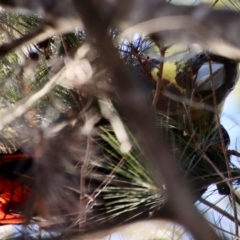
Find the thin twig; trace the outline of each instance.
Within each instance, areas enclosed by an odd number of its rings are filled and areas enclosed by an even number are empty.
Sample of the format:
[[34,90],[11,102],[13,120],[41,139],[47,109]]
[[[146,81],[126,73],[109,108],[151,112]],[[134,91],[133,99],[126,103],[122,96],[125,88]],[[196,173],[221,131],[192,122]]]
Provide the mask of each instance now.
[[[156,82],[156,91],[155,89],[152,105],[152,109],[156,111],[156,106],[160,95],[162,84],[162,79],[163,73],[164,63],[162,60],[159,65],[159,69],[158,74],[157,73],[158,78]],[[160,53],[163,58],[165,57],[165,50],[166,50],[164,46],[159,46]]]
[[114,177],[116,172],[122,167],[125,162],[125,160],[123,157],[114,168],[111,172],[100,185],[97,189],[96,188],[92,194],[91,193],[90,199],[93,199],[93,201],[91,205],[88,205],[91,207],[94,203],[94,202],[97,197],[101,192],[102,191],[106,188]]
[[220,122],[219,111],[217,103],[216,94],[213,79],[213,74],[212,65],[210,61],[209,64],[210,80],[211,84],[213,100],[213,104],[215,109],[215,115],[217,122],[218,130],[220,138],[222,148],[224,157],[226,164],[229,181],[230,188],[230,192],[233,203],[233,208],[235,220],[235,233],[237,237],[239,233],[237,221],[238,217],[236,203],[234,191],[232,185],[232,179],[231,181],[232,175],[229,160],[229,158],[227,154],[226,147],[224,141],[223,134],[220,126],[221,126]]
[[89,134],[87,137],[87,147],[85,157],[83,163],[81,167],[80,176],[80,212],[82,221],[79,221],[79,229],[84,229],[84,228],[86,221],[86,214],[85,197],[86,199],[85,190],[86,182],[85,182],[87,171],[91,156],[92,150],[92,138]]
[[[112,41],[107,33],[111,19],[105,19],[91,0],[81,0],[83,1],[72,0],[85,26],[86,31],[89,35],[90,39],[94,40],[95,47],[97,45],[100,57],[108,70],[112,75],[113,84],[115,87],[120,100],[117,107],[122,117],[128,121],[136,130],[138,139],[143,150],[148,160],[146,163],[151,171],[154,179],[158,184],[161,180],[160,175],[164,178],[168,191],[169,197],[167,208],[169,212],[169,217],[187,227],[196,239],[210,239],[215,240],[219,239],[212,229],[206,223],[203,217],[197,211],[193,204],[194,200],[188,188],[185,183],[184,178],[178,167],[177,162],[174,158],[165,140],[166,136],[162,136],[155,127],[153,114],[146,105],[139,90],[124,72],[122,65],[119,61],[119,57],[117,51],[113,45]],[[125,8],[125,12],[129,5],[129,1],[121,1],[121,5],[117,5]]]
[[65,76],[65,72],[66,68],[64,67],[47,82],[40,90],[35,93],[31,94],[19,101],[13,106],[11,106],[3,110],[0,114],[0,131],[7,124],[11,123],[13,121],[19,116],[20,116],[24,113],[30,108],[32,107],[35,102],[44,96],[55,87],[58,82],[62,81]]
[[66,41],[64,37],[65,36],[60,36],[61,41],[64,49],[64,51],[66,55],[66,56],[70,57],[70,55],[67,44],[66,45]]
[[[236,221],[235,217],[230,214],[229,213],[225,211],[221,208],[214,204],[202,198],[200,198],[199,201],[204,204],[208,206],[209,208],[213,209],[218,212],[222,215],[224,216],[233,222],[236,222]],[[240,222],[237,218],[237,221],[238,225],[240,225]]]
[[17,39],[15,39],[8,43],[2,44],[0,47],[0,56],[4,55],[14,50],[34,38],[41,33],[43,33],[47,24],[47,22],[44,22],[40,24],[40,25],[33,29],[27,34]]

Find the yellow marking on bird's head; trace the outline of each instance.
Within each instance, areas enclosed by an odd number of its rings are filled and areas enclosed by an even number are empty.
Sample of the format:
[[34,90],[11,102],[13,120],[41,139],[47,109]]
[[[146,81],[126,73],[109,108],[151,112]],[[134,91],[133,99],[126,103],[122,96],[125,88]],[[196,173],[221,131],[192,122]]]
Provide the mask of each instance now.
[[[177,71],[175,62],[171,62],[166,61],[168,62],[164,62],[163,66],[163,70],[162,77],[160,77],[166,81],[167,81],[171,84],[173,84],[182,92],[183,90],[177,83],[175,79],[176,77]],[[155,81],[159,79],[159,75],[158,74],[159,70],[159,66],[156,66],[156,68],[153,68],[151,72],[152,77]]]

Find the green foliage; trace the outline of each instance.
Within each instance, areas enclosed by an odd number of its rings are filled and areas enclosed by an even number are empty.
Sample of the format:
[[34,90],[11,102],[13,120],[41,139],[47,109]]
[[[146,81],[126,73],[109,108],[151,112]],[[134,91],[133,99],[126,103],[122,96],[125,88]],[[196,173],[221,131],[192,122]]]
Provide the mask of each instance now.
[[[97,135],[96,145],[97,159],[91,159],[87,179],[87,186],[94,199],[91,206],[96,215],[90,216],[87,220],[99,224],[116,219],[122,214],[133,212],[137,215],[143,212],[152,212],[161,208],[167,199],[167,193],[163,183],[155,183],[150,170],[146,168],[146,159],[134,136],[128,131],[133,147],[129,153],[122,153],[120,143],[108,121],[107,125],[96,127]],[[85,42],[85,32],[77,30],[77,31],[59,36],[54,36],[40,43],[29,44],[0,58],[0,97],[9,104],[16,104],[20,100],[39,90],[55,75],[54,62],[73,55],[75,50]],[[215,130],[206,134],[197,131],[195,126],[189,130],[190,120],[186,117],[184,122],[173,116],[168,112],[156,114],[156,122],[160,132],[164,135],[187,180],[190,184],[198,200],[210,185],[223,181],[206,159],[206,155],[211,153],[212,148],[220,138]],[[78,100],[84,95],[84,91],[79,93],[77,89],[67,89],[61,86],[56,87],[33,105],[30,110],[44,118],[49,109],[55,109],[59,113],[66,113],[78,107]],[[0,16],[0,26],[2,30],[0,37],[0,43],[2,44],[26,34],[39,24],[42,19],[38,16],[21,15],[13,12],[9,13],[3,11]],[[130,68],[139,65],[142,59],[147,60],[153,51],[160,56],[158,47],[148,38],[141,37],[132,41],[122,39],[117,47],[119,51],[119,55]],[[17,136],[16,124],[21,125],[25,116],[16,119],[15,123],[6,127],[2,133],[10,139]],[[231,166],[233,174],[237,179],[239,171],[235,166]],[[118,36],[117,31],[109,32],[115,41]],[[190,108],[184,105],[185,114],[187,115]],[[181,65],[177,66],[180,70],[184,68],[186,61]],[[225,160],[219,163],[215,161],[216,165],[221,167]],[[0,109],[6,108],[6,104],[1,104]],[[36,54],[36,59],[31,58],[32,53]],[[93,98],[98,99],[93,90]],[[218,152],[214,157],[219,160]],[[226,170],[221,173],[227,174]],[[90,104],[90,108],[95,108]]]

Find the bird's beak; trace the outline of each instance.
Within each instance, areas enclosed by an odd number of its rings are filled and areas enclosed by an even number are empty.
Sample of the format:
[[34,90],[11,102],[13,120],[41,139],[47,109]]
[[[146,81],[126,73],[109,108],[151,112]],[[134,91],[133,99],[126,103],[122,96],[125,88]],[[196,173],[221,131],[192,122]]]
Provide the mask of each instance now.
[[196,79],[196,86],[198,91],[207,91],[212,90],[212,84],[213,82],[214,89],[216,89],[220,87],[223,84],[224,80],[224,73],[225,75],[224,65],[222,64],[216,63],[212,63],[211,65],[212,71],[212,75],[208,72],[210,72],[210,68],[209,63],[205,63],[199,70]]

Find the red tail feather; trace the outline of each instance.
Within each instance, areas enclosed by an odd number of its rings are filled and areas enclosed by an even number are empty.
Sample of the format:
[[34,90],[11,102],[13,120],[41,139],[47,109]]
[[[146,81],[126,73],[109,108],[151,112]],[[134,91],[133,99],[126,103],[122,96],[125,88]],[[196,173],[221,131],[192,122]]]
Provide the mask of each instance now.
[[[17,181],[17,177],[10,179],[13,174],[17,175],[16,170],[14,167],[11,169],[12,166],[16,166],[25,160],[29,160],[31,156],[26,154],[17,153],[15,154],[8,154],[0,156],[0,224],[16,224],[24,222],[24,217],[20,214],[23,209],[25,204],[28,199],[31,189],[30,187],[23,184]],[[8,166],[9,164],[14,163],[16,164]],[[19,175],[21,174],[23,173],[19,173]]]

